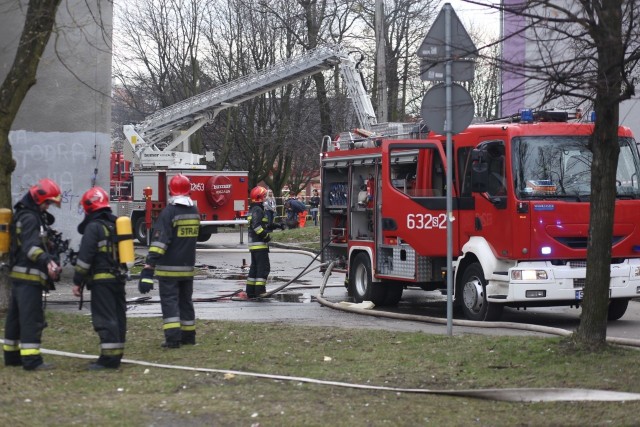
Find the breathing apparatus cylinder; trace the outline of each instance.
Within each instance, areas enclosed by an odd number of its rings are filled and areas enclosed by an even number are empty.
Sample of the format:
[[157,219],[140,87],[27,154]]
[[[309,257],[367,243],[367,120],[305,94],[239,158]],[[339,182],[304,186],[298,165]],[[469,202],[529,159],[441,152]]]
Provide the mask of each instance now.
[[10,248],[10,227],[12,216],[12,210],[5,208],[0,208],[0,255],[3,255],[9,252]]
[[121,236],[125,236],[127,237],[118,241],[118,245],[119,263],[126,264],[129,266],[133,265],[135,258],[133,240],[132,226],[130,218],[125,216],[121,216],[116,219],[116,235]]

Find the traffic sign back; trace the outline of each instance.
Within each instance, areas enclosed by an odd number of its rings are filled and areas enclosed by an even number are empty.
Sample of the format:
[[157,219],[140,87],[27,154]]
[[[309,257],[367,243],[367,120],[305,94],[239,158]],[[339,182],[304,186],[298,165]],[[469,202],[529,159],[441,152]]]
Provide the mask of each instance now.
[[477,58],[477,49],[456,13],[451,6],[447,3],[440,12],[423,41],[418,51],[418,56],[422,58],[444,58],[446,54],[445,50],[446,46],[445,41],[446,33],[445,23],[446,25],[445,8],[449,7],[451,15],[451,58]]
[[[446,84],[440,83],[429,89],[423,98],[421,109],[422,118],[432,131],[441,134],[445,134],[446,106]],[[468,91],[462,86],[454,82],[451,87],[452,103],[452,121],[450,130],[452,134],[457,134],[463,131],[468,127],[472,120],[474,115],[474,103],[472,98]]]

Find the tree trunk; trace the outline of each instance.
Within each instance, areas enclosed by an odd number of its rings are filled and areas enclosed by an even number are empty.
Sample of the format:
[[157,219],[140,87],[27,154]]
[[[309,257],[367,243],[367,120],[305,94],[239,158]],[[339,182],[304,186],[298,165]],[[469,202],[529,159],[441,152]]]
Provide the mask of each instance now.
[[[12,173],[15,168],[15,162],[12,156],[12,150],[8,140],[8,130],[5,131],[4,122],[0,134],[0,162],[0,207],[11,209],[11,177]],[[8,269],[4,268],[0,268],[0,312],[4,312],[8,308],[10,295],[10,285],[8,273]],[[8,265],[9,259],[9,255],[5,254],[0,257],[0,266]]]
[[[15,163],[8,138],[13,122],[28,91],[36,82],[36,74],[41,57],[50,37],[55,21],[56,12],[61,0],[30,0],[28,6],[25,22],[13,63],[0,87],[0,208],[11,208],[11,175],[15,168]],[[0,269],[0,311],[4,311],[8,308],[9,296],[9,284],[8,273],[6,269]],[[6,262],[6,258],[0,261]]]
[[606,345],[606,336],[610,277],[611,239],[613,229],[616,188],[616,173],[619,151],[617,135],[618,125],[618,104],[614,103],[607,107],[596,107],[596,116],[603,115],[603,123],[595,128],[592,144],[593,153],[589,235],[587,251],[587,268],[582,316],[575,338],[578,345],[583,348],[593,349]]
[[589,235],[587,251],[587,268],[582,317],[574,339],[578,346],[587,349],[596,349],[606,344],[606,336],[609,294],[611,249],[616,195],[616,172],[620,148],[618,140],[619,106],[622,84],[624,52],[622,38],[622,12],[620,2],[616,1],[603,6],[600,16],[601,20],[595,41],[598,51],[598,77],[595,102],[596,123],[590,146],[593,154],[591,177],[591,194]]

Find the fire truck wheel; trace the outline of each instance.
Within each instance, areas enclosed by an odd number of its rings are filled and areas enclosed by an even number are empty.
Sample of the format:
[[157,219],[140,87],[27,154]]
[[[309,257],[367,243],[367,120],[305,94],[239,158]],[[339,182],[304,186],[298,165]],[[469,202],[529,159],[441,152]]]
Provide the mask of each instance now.
[[135,225],[133,231],[134,236],[141,244],[146,245],[147,243],[147,231],[145,219],[144,217],[138,217],[135,221]]
[[370,301],[379,306],[384,305],[386,297],[386,288],[380,283],[375,283],[372,281],[371,264],[369,257],[366,253],[359,253],[354,259],[350,270],[349,279],[349,287],[350,293],[353,297],[356,303],[366,301]]
[[463,275],[461,285],[462,304],[461,304],[464,315],[467,319],[475,321],[498,321],[502,314],[503,306],[499,304],[492,304],[486,301],[486,282],[482,268],[479,263],[473,263],[466,268]]
[[608,311],[608,320],[613,321],[619,320],[625,313],[628,307],[629,299],[612,299],[609,304]]

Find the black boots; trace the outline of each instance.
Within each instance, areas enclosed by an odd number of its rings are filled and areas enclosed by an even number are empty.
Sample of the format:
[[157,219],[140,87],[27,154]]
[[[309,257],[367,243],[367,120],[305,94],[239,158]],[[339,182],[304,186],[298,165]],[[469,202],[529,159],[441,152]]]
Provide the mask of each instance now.
[[248,299],[252,299],[256,297],[256,286],[247,284],[245,290],[246,294]]
[[100,355],[97,361],[90,364],[88,369],[93,371],[107,369],[119,369],[121,362],[121,356],[110,356]]
[[6,351],[5,349],[4,354],[4,362],[5,366],[22,366],[22,361],[21,357],[20,352],[19,350],[15,351]]
[[266,293],[266,286],[264,285],[246,285],[246,290],[245,290],[248,299],[253,299],[260,298],[260,296]]
[[184,345],[195,345],[196,343],[196,332],[195,330],[191,331],[184,331],[183,329],[181,336],[181,344]]

